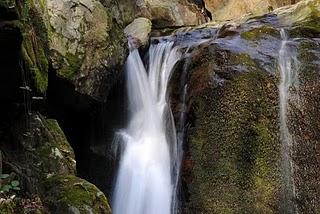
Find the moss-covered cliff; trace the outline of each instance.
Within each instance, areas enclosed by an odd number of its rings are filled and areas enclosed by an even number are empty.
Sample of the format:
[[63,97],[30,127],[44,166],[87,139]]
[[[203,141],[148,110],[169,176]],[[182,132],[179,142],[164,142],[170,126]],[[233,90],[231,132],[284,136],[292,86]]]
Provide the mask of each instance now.
[[229,49],[218,44],[213,44],[200,50],[194,59],[195,64],[192,65],[189,92],[190,90],[191,114],[195,116],[194,127],[189,130],[189,146],[191,159],[193,166],[191,171],[192,177],[189,185],[190,199],[189,207],[190,212],[221,213],[247,212],[252,213],[273,213],[277,211],[281,195],[281,176],[279,165],[281,145],[278,138],[279,130],[278,122],[277,89],[277,78],[266,70],[259,62],[246,53],[235,51],[236,47]]
[[291,88],[298,94],[299,100],[291,98],[290,103],[288,123],[295,142],[293,150],[294,173],[293,177],[296,188],[296,195],[294,202],[301,213],[319,213],[318,199],[319,191],[319,177],[316,173],[320,163],[317,157],[319,141],[317,136],[319,123],[314,120],[319,117],[317,84],[319,84],[319,55],[320,47],[317,39],[319,35],[318,21],[320,14],[319,1],[307,1],[291,7],[283,8],[264,16],[250,18],[243,22],[220,25],[201,27],[177,34],[180,42],[184,38],[203,38],[202,45],[192,48],[192,56],[185,60],[189,63],[188,68],[189,117],[186,152],[183,170],[183,181],[186,187],[186,200],[184,209],[186,213],[281,213],[286,212],[283,181],[284,173],[281,167],[282,154],[281,150],[279,114],[279,94],[280,73],[278,63],[279,52],[283,38],[279,35],[282,27],[288,33],[292,50],[298,50],[297,58],[300,62],[299,77],[300,83],[298,89]]

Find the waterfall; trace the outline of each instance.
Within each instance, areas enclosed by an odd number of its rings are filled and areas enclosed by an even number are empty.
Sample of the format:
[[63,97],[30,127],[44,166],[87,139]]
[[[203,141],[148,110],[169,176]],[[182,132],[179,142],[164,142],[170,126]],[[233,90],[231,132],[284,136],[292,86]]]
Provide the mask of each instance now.
[[148,72],[143,63],[137,49],[131,50],[126,63],[127,82],[127,86],[129,105],[129,123],[126,129],[119,131],[118,136],[120,136],[120,160],[113,198],[113,212],[116,214],[167,214],[175,212],[176,189],[177,177],[179,174],[181,152],[177,144],[175,127],[171,111],[166,98],[168,84],[173,68],[181,56],[179,49],[175,47],[173,42],[162,42],[151,45],[149,52]]
[[287,35],[284,29],[281,29],[281,34],[282,42],[281,47],[279,53],[279,65],[281,81],[279,86],[280,108],[280,131],[282,147],[282,167],[283,173],[284,195],[283,194],[284,203],[283,207],[284,213],[295,213],[296,209],[294,204],[294,200],[296,195],[296,190],[293,175],[294,177],[294,166],[292,158],[292,152],[294,144],[294,140],[291,135],[289,131],[287,114],[289,101],[292,103],[297,100],[297,96],[291,93],[293,89],[297,89],[299,83],[298,80],[298,67],[299,63],[296,56],[296,50],[293,48],[294,42],[289,40]]

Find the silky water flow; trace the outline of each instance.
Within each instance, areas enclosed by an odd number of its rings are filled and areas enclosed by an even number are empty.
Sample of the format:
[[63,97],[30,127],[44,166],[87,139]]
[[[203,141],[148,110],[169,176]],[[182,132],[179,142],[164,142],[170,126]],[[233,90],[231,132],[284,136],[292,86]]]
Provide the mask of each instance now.
[[129,123],[126,129],[122,130],[117,133],[119,141],[117,142],[120,147],[120,159],[117,177],[113,195],[113,212],[116,214],[165,214],[176,213],[176,192],[180,167],[181,157],[181,147],[177,146],[176,132],[172,114],[167,99],[167,89],[169,80],[173,69],[177,62],[182,57],[178,47],[174,46],[174,42],[165,41],[151,45],[148,54],[148,73],[141,58],[137,49],[131,49],[126,64],[127,86],[129,109]]
[[294,140],[292,136],[289,131],[288,122],[288,112],[289,102],[293,105],[298,103],[299,99],[297,92],[298,92],[299,80],[298,78],[299,62],[296,55],[295,42],[289,39],[284,29],[281,29],[281,34],[282,42],[281,47],[279,53],[279,58],[278,60],[281,80],[279,86],[280,110],[280,134],[282,146],[282,163],[283,185],[283,198],[284,202],[282,207],[284,213],[297,213],[294,200],[296,196],[296,189],[294,181],[294,163],[292,157],[294,144]]

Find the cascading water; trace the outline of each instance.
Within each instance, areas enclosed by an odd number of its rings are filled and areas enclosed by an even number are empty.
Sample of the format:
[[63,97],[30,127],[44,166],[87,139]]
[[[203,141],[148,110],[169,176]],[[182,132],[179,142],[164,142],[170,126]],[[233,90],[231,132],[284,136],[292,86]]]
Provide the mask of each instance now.
[[148,74],[139,55],[139,51],[135,49],[131,51],[126,64],[128,97],[129,101],[130,119],[128,127],[124,130],[119,132],[121,145],[121,154],[118,174],[114,191],[113,204],[113,213],[118,214],[165,214],[174,213],[176,209],[175,195],[181,155],[176,140],[175,127],[171,111],[166,99],[167,87],[173,68],[182,55],[172,42],[161,42],[157,44],[152,44],[149,50],[149,55]]
[[285,213],[295,213],[296,209],[294,204],[294,200],[296,193],[295,186],[293,178],[294,172],[294,167],[292,157],[292,149],[294,141],[289,131],[287,122],[287,117],[288,103],[297,100],[297,95],[296,97],[290,93],[291,89],[297,89],[299,83],[298,80],[298,66],[299,64],[296,55],[296,53],[293,47],[294,43],[289,40],[284,29],[281,29],[282,44],[279,53],[279,65],[281,81],[279,86],[280,108],[280,130],[282,146],[282,168],[283,172],[284,192],[284,205],[283,209]]

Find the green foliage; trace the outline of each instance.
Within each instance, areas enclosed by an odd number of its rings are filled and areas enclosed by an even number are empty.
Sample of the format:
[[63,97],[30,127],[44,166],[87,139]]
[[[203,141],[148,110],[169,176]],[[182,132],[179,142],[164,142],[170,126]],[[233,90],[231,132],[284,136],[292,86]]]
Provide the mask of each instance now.
[[20,182],[17,180],[12,180],[12,179],[9,174],[0,174],[0,194],[4,194],[9,193],[12,191],[19,191],[20,189],[19,184],[20,186]]

